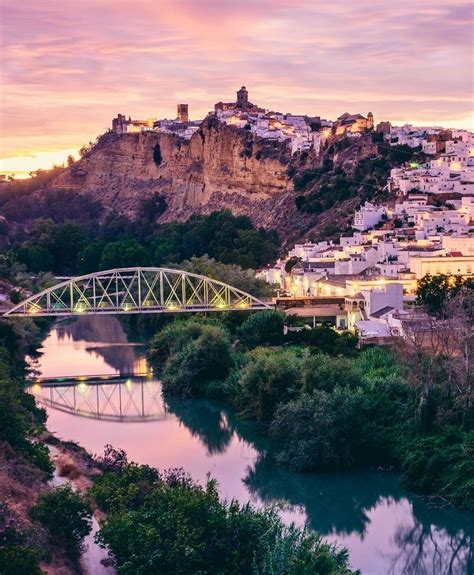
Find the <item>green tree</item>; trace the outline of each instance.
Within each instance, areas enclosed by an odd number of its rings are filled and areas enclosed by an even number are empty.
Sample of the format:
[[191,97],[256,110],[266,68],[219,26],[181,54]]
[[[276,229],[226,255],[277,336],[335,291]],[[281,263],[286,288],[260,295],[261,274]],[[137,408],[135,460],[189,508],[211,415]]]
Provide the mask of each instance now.
[[106,244],[102,241],[96,241],[89,244],[78,254],[76,266],[78,274],[86,274],[101,270],[100,266],[103,252]]
[[301,360],[295,352],[291,350],[270,351],[263,348],[258,348],[246,354],[244,365],[237,375],[238,387],[238,395],[237,402],[243,416],[256,419],[260,421],[270,421],[274,414],[279,403],[284,403],[296,396],[300,378]]
[[474,281],[471,277],[465,279],[461,276],[440,274],[432,276],[428,274],[418,281],[417,288],[417,304],[423,306],[428,312],[439,316],[444,315],[444,309],[448,301],[456,296],[463,289],[474,290]]
[[203,325],[199,336],[191,340],[180,350],[169,357],[165,365],[162,378],[163,390],[181,396],[206,395],[206,388],[210,382],[222,381],[227,377],[232,363],[230,344],[226,332],[221,328],[209,325]]
[[17,250],[16,255],[19,262],[25,265],[28,270],[32,272],[48,271],[53,268],[53,258],[50,252],[46,247],[34,245],[25,244]]
[[250,348],[262,345],[280,345],[283,341],[284,335],[283,335],[285,316],[284,312],[269,310],[264,310],[250,315],[246,321],[241,326],[238,330],[238,336],[241,340],[243,344]]
[[87,235],[79,224],[72,223],[66,223],[55,227],[49,248],[53,257],[54,264],[53,271],[60,273],[70,273],[75,271],[75,265],[77,257],[79,253],[87,243],[88,239]]
[[52,544],[64,548],[71,559],[76,562],[79,558],[84,537],[91,531],[91,521],[92,511],[89,505],[84,502],[78,493],[74,492],[69,485],[64,485],[44,494],[40,495],[36,504],[31,511],[31,517],[47,529]]
[[267,299],[271,296],[273,291],[272,286],[263,280],[256,278],[254,272],[247,269],[243,269],[237,265],[222,263],[205,255],[200,257],[193,257],[180,263],[178,267],[182,270],[206,276],[223,282],[259,298]]
[[106,244],[103,250],[100,264],[100,268],[104,270],[108,269],[128,267],[145,266],[149,264],[149,257],[147,249],[137,241],[133,239],[125,239]]

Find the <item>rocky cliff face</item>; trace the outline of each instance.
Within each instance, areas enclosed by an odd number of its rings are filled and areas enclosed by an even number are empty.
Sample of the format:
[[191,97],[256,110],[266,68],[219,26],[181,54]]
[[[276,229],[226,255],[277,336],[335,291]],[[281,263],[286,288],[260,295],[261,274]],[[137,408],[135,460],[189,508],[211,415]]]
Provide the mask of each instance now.
[[347,223],[358,202],[358,193],[351,191],[349,201],[332,201],[334,207],[318,214],[296,209],[293,180],[303,173],[316,169],[328,161],[334,169],[338,167],[346,174],[352,174],[361,158],[377,155],[377,149],[369,135],[353,140],[327,142],[321,154],[303,152],[292,156],[285,143],[257,138],[251,132],[220,123],[214,118],[208,118],[189,141],[172,134],[160,133],[147,133],[119,135],[110,132],[101,137],[93,149],[71,167],[63,171],[47,186],[59,189],[74,189],[100,202],[107,212],[114,211],[132,218],[142,200],[159,193],[166,199],[167,207],[159,222],[183,221],[195,214],[207,214],[213,211],[228,208],[236,215],[248,215],[257,226],[277,229],[282,240],[294,240],[317,235],[320,228],[328,223],[339,226]]
[[211,119],[204,123],[201,129],[188,141],[171,134],[147,133],[119,135],[111,133],[102,137],[96,147],[84,158],[54,179],[53,188],[75,189],[100,201],[106,210],[113,210],[131,217],[142,199],[160,192],[166,199],[168,207],[161,221],[183,220],[196,213],[209,213],[216,209],[230,208],[236,214],[248,214],[260,225],[271,226],[273,220],[272,211],[277,200],[291,192],[292,184],[287,175],[290,154],[285,144],[256,139],[249,132],[224,125]]

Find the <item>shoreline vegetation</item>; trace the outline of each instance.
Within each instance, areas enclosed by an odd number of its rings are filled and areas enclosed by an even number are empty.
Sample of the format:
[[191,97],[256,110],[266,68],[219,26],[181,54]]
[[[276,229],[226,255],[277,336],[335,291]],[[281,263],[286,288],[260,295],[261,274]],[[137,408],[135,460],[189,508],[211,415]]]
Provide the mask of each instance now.
[[427,278],[420,287],[419,302],[445,321],[457,320],[449,306],[461,310],[468,326],[465,340],[458,341],[467,358],[449,343],[452,353],[434,356],[424,347],[398,345],[357,349],[355,337],[323,327],[283,333],[285,318],[281,312],[266,311],[253,314],[245,319],[231,312],[217,317],[179,319],[162,327],[149,343],[149,360],[156,374],[161,376],[165,396],[216,398],[235,409],[239,417],[263,423],[277,446],[276,462],[294,471],[342,471],[361,468],[394,468],[401,472],[402,484],[410,490],[428,496],[442,504],[451,503],[463,509],[474,510],[474,443],[472,393],[472,371],[468,349],[472,344],[471,326],[474,294],[470,283],[441,282],[436,278]]
[[[234,500],[227,502],[220,499],[216,482],[211,479],[202,487],[181,469],[162,471],[128,461],[124,452],[109,447],[102,458],[94,459],[77,444],[58,440],[46,431],[46,412],[35,405],[34,397],[24,391],[25,355],[38,347],[41,333],[31,320],[13,323],[2,322],[2,340],[7,343],[0,359],[0,430],[1,448],[0,483],[2,496],[0,502],[0,572],[4,575],[27,575],[84,573],[81,561],[85,538],[90,533],[93,513],[100,518],[100,529],[96,537],[99,544],[110,551],[114,568],[120,574],[152,573],[175,574],[247,573],[258,575],[289,574],[357,575],[348,567],[348,552],[326,542],[315,533],[284,525],[275,509],[255,509],[251,504],[243,505]],[[57,486],[50,485],[54,473],[65,479],[65,484]],[[60,453],[52,457],[48,445]]]

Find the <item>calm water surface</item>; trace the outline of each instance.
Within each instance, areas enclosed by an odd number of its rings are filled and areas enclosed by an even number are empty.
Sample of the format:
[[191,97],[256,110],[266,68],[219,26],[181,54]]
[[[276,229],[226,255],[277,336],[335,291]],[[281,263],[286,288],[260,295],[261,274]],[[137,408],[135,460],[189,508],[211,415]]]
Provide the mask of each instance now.
[[[163,400],[159,382],[149,376],[142,377],[147,371],[142,347],[130,344],[120,322],[112,316],[80,318],[74,321],[57,323],[44,342],[36,367],[42,376],[50,378],[77,376],[76,381],[58,381],[53,385],[35,385],[32,390],[49,412],[48,428],[60,437],[76,441],[90,451],[99,454],[107,443],[125,449],[130,459],[160,468],[183,467],[197,480],[203,482],[209,474],[218,480],[222,497],[250,501],[258,506],[280,505],[283,520],[315,529],[329,540],[349,549],[352,566],[369,575],[403,574],[417,575],[474,574],[474,514],[430,507],[424,500],[403,490],[395,474],[369,472],[345,474],[305,474],[289,472],[274,465],[272,455],[272,445],[257,426],[236,420],[232,412],[213,402],[197,400]],[[124,377],[106,379],[110,375]]]

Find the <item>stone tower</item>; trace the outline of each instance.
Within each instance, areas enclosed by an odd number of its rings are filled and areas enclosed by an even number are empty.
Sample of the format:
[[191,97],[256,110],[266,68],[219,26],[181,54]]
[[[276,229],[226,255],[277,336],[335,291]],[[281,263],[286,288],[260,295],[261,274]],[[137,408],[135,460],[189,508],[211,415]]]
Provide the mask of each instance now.
[[238,91],[237,92],[237,106],[244,109],[248,107],[248,91],[247,91],[245,86],[242,86],[240,90]]
[[367,129],[373,129],[374,127],[374,118],[372,112],[369,112],[367,116]]
[[187,122],[189,121],[188,108],[188,104],[178,104],[177,107],[177,119],[181,122]]

